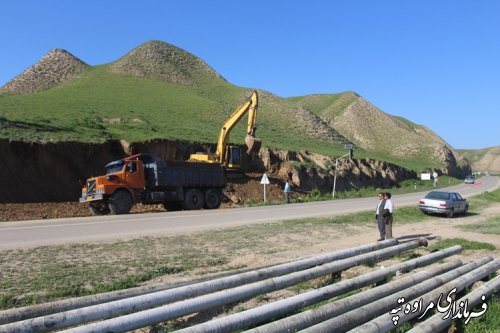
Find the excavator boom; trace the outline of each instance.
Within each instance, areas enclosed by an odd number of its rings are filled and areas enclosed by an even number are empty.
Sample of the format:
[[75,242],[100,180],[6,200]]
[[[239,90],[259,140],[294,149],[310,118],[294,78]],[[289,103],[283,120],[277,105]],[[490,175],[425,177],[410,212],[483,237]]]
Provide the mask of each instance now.
[[252,103],[249,109],[248,114],[247,130],[247,134],[245,140],[247,147],[247,154],[251,154],[252,152],[256,152],[256,153],[260,150],[262,141],[255,137],[256,127],[255,125],[256,121],[256,116],[258,104],[258,96],[255,90],[250,99]]
[[[261,140],[255,137],[256,127],[256,116],[258,105],[258,95],[255,90],[248,99],[244,103],[237,107],[235,111],[226,119],[219,132],[216,151],[216,154],[195,154],[191,155],[191,159],[213,163],[216,162],[230,168],[239,168],[239,162],[233,162],[241,157],[235,158],[234,154],[240,155],[238,147],[231,147],[228,147],[229,136],[232,130],[244,116],[248,113],[247,130],[245,140],[247,147],[247,154],[254,152],[258,152],[261,146]],[[232,151],[228,151],[229,148],[232,148]]]
[[218,139],[217,148],[217,153],[222,164],[225,164],[226,151],[229,138],[230,132],[243,117],[248,112],[247,131],[245,139],[247,147],[247,153],[249,154],[260,149],[261,144],[261,140],[257,139],[255,136],[256,127],[255,126],[257,109],[258,107],[258,95],[256,91],[254,91],[251,96],[230,115],[221,128]]

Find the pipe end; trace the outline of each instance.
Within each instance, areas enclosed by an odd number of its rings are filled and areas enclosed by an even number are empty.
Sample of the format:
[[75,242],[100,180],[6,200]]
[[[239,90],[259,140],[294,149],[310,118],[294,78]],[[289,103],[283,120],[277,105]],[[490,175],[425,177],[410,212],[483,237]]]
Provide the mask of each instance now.
[[427,247],[428,245],[428,240],[425,238],[420,238],[419,237],[418,242],[420,246],[424,246]]

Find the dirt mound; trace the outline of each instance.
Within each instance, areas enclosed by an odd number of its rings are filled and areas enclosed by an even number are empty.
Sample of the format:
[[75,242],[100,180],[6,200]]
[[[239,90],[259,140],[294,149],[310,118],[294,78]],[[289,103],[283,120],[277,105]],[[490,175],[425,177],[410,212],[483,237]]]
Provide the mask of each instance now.
[[150,78],[181,85],[192,85],[204,78],[215,79],[222,79],[222,77],[200,59],[181,49],[167,43],[159,41],[150,41],[136,48],[110,66],[109,70],[115,73]]
[[67,51],[62,49],[53,49],[46,54],[40,61],[13,79],[0,89],[0,93],[15,94],[26,94],[33,93],[48,89],[64,82],[76,79],[85,71],[88,65]]
[[[231,179],[231,181],[226,187],[224,194],[227,199],[225,206],[234,206],[234,204],[243,204],[251,202],[254,203],[262,203],[264,200],[264,187],[260,182],[263,175],[262,173],[250,173],[239,179]],[[271,184],[266,185],[266,201],[280,201],[284,200],[283,188],[284,184],[283,178],[278,176],[277,174],[267,175]],[[297,198],[305,193],[294,187],[294,191],[292,194],[292,198]]]

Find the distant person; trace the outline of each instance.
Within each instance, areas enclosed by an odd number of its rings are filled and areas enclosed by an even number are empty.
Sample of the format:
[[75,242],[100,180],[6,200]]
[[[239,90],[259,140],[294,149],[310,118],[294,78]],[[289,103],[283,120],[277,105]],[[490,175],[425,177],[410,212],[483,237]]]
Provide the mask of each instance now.
[[380,238],[376,241],[383,241],[385,238],[385,225],[384,220],[382,216],[382,212],[385,206],[384,193],[380,192],[378,196],[379,201],[376,209],[376,213],[375,218],[377,222]]
[[439,179],[440,178],[436,177],[434,179],[434,185],[433,183],[434,187],[436,187],[438,186]]
[[284,192],[285,198],[288,204],[289,202],[290,204],[290,198],[291,188],[290,181],[288,180],[286,180],[284,187]]
[[394,206],[391,199],[391,193],[387,192],[385,193],[384,194],[384,202],[385,200],[384,208],[382,211],[382,215],[385,227],[385,239],[389,239],[393,238],[392,236],[393,214],[394,210]]

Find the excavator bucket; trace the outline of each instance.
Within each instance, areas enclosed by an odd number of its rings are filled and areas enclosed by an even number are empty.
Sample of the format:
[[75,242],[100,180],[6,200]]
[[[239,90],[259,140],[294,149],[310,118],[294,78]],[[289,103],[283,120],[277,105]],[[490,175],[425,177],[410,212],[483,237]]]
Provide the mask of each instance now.
[[249,155],[253,152],[258,153],[262,145],[262,140],[258,139],[251,135],[247,135],[245,139],[245,140],[247,147],[247,154]]

